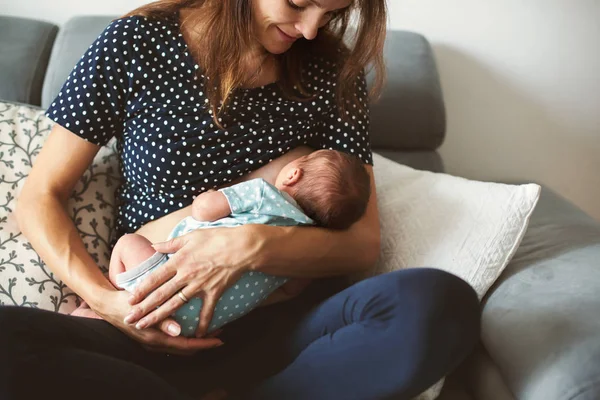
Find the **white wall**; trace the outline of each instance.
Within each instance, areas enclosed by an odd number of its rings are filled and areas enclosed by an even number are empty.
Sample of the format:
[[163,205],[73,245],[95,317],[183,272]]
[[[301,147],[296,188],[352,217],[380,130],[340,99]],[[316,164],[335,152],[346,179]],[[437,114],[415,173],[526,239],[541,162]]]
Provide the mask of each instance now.
[[58,24],[64,23],[71,17],[77,15],[121,15],[144,4],[148,3],[152,0],[0,0],[0,14],[19,16],[44,20]]
[[[449,172],[474,179],[536,181],[554,189],[600,220],[600,0],[422,0],[388,0],[391,28],[413,30],[424,34],[432,43],[438,63],[448,112],[448,135],[441,152]],[[60,24],[74,14],[122,14],[146,2],[146,0],[103,0],[99,1],[47,0],[0,0],[0,13],[44,19]]]
[[388,0],[392,28],[418,31],[425,35],[432,43],[440,72],[448,116],[447,139],[441,150],[448,172],[470,178],[488,180],[527,180],[544,184],[557,191],[600,220],[600,0],[456,0],[449,2],[434,0]]

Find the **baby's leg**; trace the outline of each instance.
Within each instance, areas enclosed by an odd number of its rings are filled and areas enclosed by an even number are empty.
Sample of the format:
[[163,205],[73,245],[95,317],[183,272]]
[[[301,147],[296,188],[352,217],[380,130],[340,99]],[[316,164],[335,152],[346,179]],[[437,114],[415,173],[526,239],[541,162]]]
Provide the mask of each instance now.
[[137,266],[150,257],[156,252],[152,247],[150,241],[143,236],[135,234],[126,234],[120,238],[114,246],[110,261],[109,272],[109,278],[112,284],[117,287],[116,280],[117,275]]

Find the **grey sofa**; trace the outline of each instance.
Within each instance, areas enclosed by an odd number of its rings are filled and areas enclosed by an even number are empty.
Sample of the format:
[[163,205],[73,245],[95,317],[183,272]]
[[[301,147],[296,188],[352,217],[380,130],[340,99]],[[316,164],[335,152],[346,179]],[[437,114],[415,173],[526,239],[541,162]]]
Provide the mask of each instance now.
[[[598,400],[600,394],[600,224],[557,194],[544,187],[539,203],[522,244],[506,270],[484,299],[481,341],[477,349],[448,379],[440,400],[511,400]],[[388,81],[382,100],[372,106],[372,143],[375,150],[387,157],[415,168],[440,172],[444,171],[442,159],[436,150],[443,142],[445,133],[445,110],[434,58],[427,40],[416,33],[390,30],[386,46]],[[14,101],[47,107],[59,89],[72,67],[88,46],[108,23],[111,17],[83,17],[72,19],[60,28],[45,22],[0,16],[0,99]]]

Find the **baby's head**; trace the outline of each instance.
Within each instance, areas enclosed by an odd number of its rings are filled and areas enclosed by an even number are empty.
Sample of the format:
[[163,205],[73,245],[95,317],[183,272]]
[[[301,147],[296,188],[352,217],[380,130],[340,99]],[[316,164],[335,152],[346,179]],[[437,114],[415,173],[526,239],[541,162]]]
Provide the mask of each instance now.
[[334,150],[319,150],[290,162],[282,169],[276,179],[276,187],[292,196],[305,213],[321,226],[333,229],[345,229],[361,218],[366,209],[370,194],[370,178],[362,162],[356,157]]

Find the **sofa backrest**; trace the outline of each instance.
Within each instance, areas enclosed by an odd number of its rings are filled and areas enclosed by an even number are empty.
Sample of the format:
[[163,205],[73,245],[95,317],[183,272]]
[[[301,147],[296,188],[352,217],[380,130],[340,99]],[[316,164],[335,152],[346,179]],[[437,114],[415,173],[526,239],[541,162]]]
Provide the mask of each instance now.
[[[432,51],[428,42],[423,36],[416,33],[403,31],[388,31],[385,49],[385,54],[387,73],[387,82],[381,98],[371,104],[371,124],[372,146],[376,149],[401,150],[434,150],[442,144],[445,134],[445,112],[438,74]],[[74,66],[88,47],[115,16],[86,16],[71,19],[60,30],[53,49],[45,79],[42,94],[42,107],[47,108],[56,96]],[[372,71],[368,76],[369,85],[372,80]]]
[[[371,130],[372,144],[375,149],[406,150],[434,150],[441,146],[445,137],[446,123],[445,107],[438,73],[432,49],[425,37],[414,32],[389,30],[387,36],[384,52],[387,74],[387,80],[381,98],[377,101],[371,103]],[[367,77],[372,78],[372,70]]]
[[51,23],[25,18],[0,15],[0,99],[10,101],[36,105],[40,105],[41,90],[52,47],[58,31],[58,27]]

